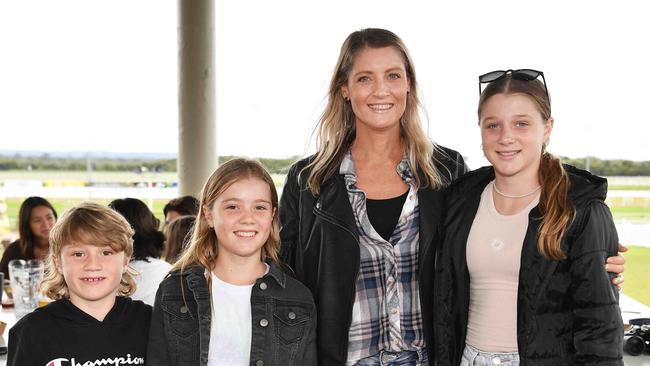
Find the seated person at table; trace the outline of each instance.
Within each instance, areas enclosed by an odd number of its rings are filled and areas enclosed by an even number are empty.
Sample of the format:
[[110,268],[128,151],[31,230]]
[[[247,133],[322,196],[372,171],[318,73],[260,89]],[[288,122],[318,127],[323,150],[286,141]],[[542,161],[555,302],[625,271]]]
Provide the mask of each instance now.
[[42,285],[43,292],[55,301],[23,317],[9,331],[7,366],[121,365],[144,364],[151,313],[151,307],[127,297],[135,290],[135,283],[127,270],[133,249],[132,240],[133,231],[128,223],[121,215],[107,207],[91,203],[83,203],[69,210],[52,229],[50,239],[50,250],[45,278]]
[[0,261],[0,271],[4,273],[5,280],[9,278],[8,267],[8,263],[14,259],[22,259],[26,260],[33,259],[45,259],[49,249],[49,234],[57,219],[57,213],[53,206],[45,198],[34,196],[28,198],[23,201],[20,207],[18,221],[19,239],[9,245],[4,252]]

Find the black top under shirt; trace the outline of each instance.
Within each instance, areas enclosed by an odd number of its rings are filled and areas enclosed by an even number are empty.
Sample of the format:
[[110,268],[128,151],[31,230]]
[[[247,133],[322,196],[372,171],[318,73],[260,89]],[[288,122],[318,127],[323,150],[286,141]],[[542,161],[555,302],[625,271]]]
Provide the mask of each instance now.
[[372,199],[366,199],[366,204],[368,216],[371,224],[375,230],[381,237],[388,242],[398,222],[402,209],[407,197],[409,191],[408,189],[405,193],[397,197],[376,200]]

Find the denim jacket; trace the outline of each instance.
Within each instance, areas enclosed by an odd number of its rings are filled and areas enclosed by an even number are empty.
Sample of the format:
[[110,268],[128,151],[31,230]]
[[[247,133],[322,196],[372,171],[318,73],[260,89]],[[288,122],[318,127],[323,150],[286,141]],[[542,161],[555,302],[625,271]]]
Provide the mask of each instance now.
[[[282,272],[276,264],[271,263],[268,273],[256,281],[251,293],[252,330],[250,364],[256,366],[285,365],[316,365],[316,314],[315,307],[310,291],[296,280]],[[183,270],[182,275],[180,270],[173,271],[162,281],[157,292],[152,317],[146,361],[147,365],[166,366],[187,366],[194,365],[207,366],[211,316],[211,296],[206,278],[206,270],[198,265]]]

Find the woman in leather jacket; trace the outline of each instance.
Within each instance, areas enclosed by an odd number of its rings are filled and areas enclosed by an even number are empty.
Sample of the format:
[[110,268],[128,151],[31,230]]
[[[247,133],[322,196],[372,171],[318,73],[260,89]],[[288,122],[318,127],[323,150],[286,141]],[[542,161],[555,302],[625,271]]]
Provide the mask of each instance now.
[[553,125],[549,95],[545,84],[537,79],[544,73],[528,69],[491,72],[480,77],[480,83],[488,83],[479,100],[479,123],[484,154],[492,165],[472,172],[457,180],[449,189],[440,254],[436,263],[435,308],[435,351],[437,365],[622,365],[622,344],[623,330],[617,291],[603,265],[609,256],[616,255],[618,239],[612,216],[604,201],[607,189],[606,180],[565,164],[546,151]]
[[465,172],[465,165],[460,153],[432,144],[421,127],[418,111],[419,102],[415,72],[406,47],[394,33],[382,29],[366,29],[351,33],[344,43],[330,84],[328,104],[320,121],[319,150],[316,155],[298,162],[290,170],[284,187],[280,206],[282,255],[295,271],[296,277],[311,290],[317,304],[319,365],[365,364],[369,362],[427,364],[426,339],[431,333],[429,315],[421,310],[432,306],[431,286],[426,285],[433,277],[433,266],[422,266],[423,262],[433,263],[433,240],[442,203],[441,188]]

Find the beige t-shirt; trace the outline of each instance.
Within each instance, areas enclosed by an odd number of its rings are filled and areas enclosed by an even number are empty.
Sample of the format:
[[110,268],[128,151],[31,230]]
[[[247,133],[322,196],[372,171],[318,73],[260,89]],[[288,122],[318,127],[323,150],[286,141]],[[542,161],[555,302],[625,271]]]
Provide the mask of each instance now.
[[517,298],[521,251],[528,225],[528,213],[539,203],[539,192],[528,206],[515,215],[502,215],[496,210],[493,199],[493,181],[486,186],[481,196],[480,204],[472,225],[467,242],[466,256],[470,278],[470,299],[466,343],[482,351],[491,352],[517,352]]

